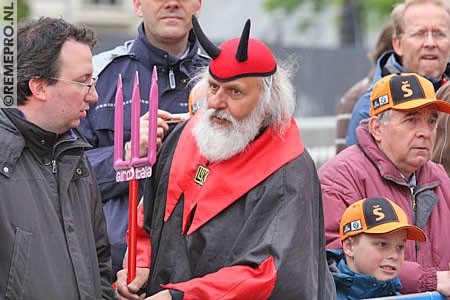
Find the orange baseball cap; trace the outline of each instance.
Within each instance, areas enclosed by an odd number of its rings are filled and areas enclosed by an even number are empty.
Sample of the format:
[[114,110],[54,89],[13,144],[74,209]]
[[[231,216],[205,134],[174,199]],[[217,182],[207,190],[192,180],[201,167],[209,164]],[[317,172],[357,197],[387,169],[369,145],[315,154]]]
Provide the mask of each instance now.
[[423,77],[414,73],[399,73],[386,76],[377,81],[370,96],[371,107],[370,110],[370,116],[375,116],[384,111],[390,109],[408,111],[434,104],[436,105],[439,111],[450,114],[450,104],[444,101],[436,99],[435,91],[433,85],[430,81]]
[[356,202],[352,204],[344,211],[340,224],[340,240],[341,242],[348,237],[363,233],[378,234],[383,233],[387,233],[402,229],[407,229],[407,239],[422,242],[426,241],[426,235],[420,228],[409,224],[405,212],[396,204],[390,200],[384,197],[370,197]]

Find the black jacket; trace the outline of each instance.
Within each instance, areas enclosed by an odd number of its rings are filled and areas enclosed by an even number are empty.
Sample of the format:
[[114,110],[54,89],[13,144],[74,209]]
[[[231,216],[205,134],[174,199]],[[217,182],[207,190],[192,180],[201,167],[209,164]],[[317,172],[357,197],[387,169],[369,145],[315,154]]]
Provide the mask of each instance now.
[[[183,127],[179,125],[163,144],[152,177],[147,180],[144,199],[145,218],[144,227],[151,235],[151,263],[149,280],[147,286],[147,297],[164,288],[170,289],[174,299],[304,299],[331,300],[336,298],[334,284],[326,263],[322,205],[320,187],[315,167],[309,154],[299,146],[298,128],[292,124],[283,138],[277,138],[267,130],[247,147],[245,151],[221,162],[208,164],[195,147],[194,136],[188,135],[197,114]],[[198,169],[200,165],[209,170],[206,177],[198,175]],[[205,180],[204,184],[198,185],[201,176]]]
[[0,299],[46,299],[96,299],[114,299],[114,291],[111,286],[111,273],[110,250],[100,196],[92,170],[83,150],[90,145],[75,131],[60,136],[43,130],[24,120],[13,110],[0,110],[0,137],[2,144],[0,154],[0,232],[2,246],[0,248]]

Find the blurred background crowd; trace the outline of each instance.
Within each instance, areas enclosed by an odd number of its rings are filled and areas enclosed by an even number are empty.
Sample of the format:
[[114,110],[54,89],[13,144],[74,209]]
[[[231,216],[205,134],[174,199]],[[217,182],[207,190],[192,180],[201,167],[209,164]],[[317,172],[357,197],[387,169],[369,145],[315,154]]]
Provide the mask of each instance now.
[[[342,96],[353,84],[366,76],[373,64],[368,54],[374,49],[379,35],[388,21],[390,12],[394,4],[402,1],[390,0],[294,0],[290,1],[276,0],[245,0],[245,6],[241,0],[204,0],[200,20],[211,39],[218,44],[230,38],[239,36],[242,25],[248,17],[253,20],[252,37],[263,41],[271,47],[276,55],[281,59],[294,56],[299,65],[293,80],[296,88],[297,106],[295,115],[300,126],[301,134],[317,165],[321,165],[336,153],[335,142],[338,104]],[[110,49],[124,42],[134,38],[140,19],[136,18],[132,2],[127,0],[42,0],[38,1],[18,0],[18,18],[43,16],[62,16],[69,22],[88,25],[99,36],[100,44],[93,52],[97,53]]]

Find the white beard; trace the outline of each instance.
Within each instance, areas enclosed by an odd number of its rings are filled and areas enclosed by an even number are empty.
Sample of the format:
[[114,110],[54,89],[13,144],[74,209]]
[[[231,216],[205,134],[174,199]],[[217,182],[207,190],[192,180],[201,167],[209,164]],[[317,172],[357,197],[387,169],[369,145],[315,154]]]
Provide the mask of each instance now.
[[[245,119],[241,121],[235,120],[231,115],[215,109],[208,109],[203,113],[199,122],[193,130],[193,133],[201,154],[210,162],[218,162],[228,159],[237,154],[243,152],[248,145],[255,139],[263,125],[265,116],[262,105],[257,105],[251,114]],[[230,121],[230,127],[222,126],[211,122],[211,116],[213,116]]]

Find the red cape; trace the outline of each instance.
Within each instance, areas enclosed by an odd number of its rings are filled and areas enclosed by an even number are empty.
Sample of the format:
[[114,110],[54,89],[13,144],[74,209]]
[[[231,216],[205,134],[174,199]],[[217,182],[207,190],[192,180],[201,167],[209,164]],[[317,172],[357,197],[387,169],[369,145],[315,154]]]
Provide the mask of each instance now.
[[[174,153],[170,172],[164,221],[169,219],[180,197],[184,194],[183,226],[182,233],[189,235],[233,203],[277,170],[303,153],[304,147],[295,120],[291,117],[291,123],[283,137],[274,137],[273,127],[269,127],[242,152],[227,160],[216,163],[207,164],[207,160],[201,155],[193,135],[192,130],[199,121],[198,113],[187,124],[181,135]],[[196,182],[199,177],[197,173],[199,166],[204,166],[203,170],[209,173],[202,177],[205,181],[202,185]],[[187,226],[189,217],[195,208],[195,212],[189,230]]]

